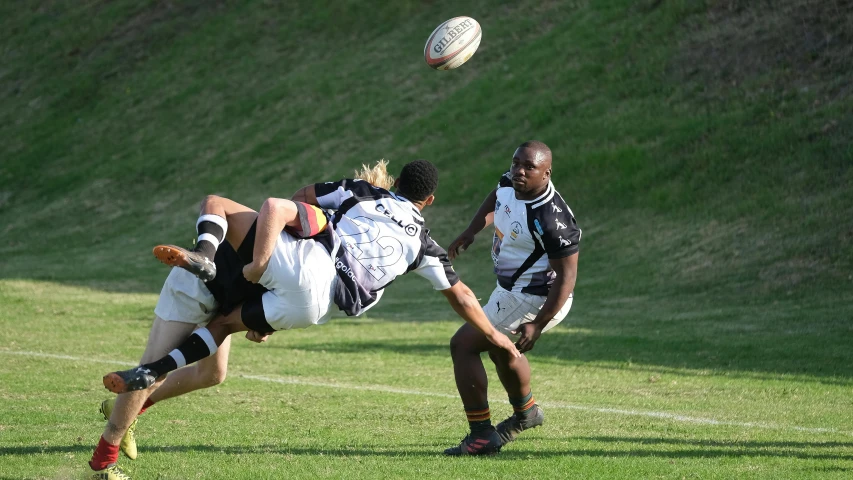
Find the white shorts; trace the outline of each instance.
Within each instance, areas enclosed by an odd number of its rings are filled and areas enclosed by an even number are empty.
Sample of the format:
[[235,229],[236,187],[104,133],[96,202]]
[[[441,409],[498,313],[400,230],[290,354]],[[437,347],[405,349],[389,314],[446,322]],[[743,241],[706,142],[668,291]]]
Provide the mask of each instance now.
[[[332,259],[323,246],[311,240],[298,240],[285,232],[281,233],[267,267],[259,283],[269,290],[261,296],[265,320],[275,331],[306,327],[327,322],[333,311],[333,294],[337,276]],[[163,287],[154,311],[157,316],[164,320],[202,325],[212,320],[219,306],[213,295],[200,279],[186,270],[177,267],[172,269]]]
[[276,330],[284,330],[326,323],[330,319],[334,304],[333,298],[334,288],[338,278],[332,258],[323,246],[310,239],[298,239],[283,231],[277,241],[266,270],[258,282],[270,291],[262,295],[263,310],[268,324]]
[[[484,312],[496,329],[509,336],[522,324],[532,322],[546,301],[547,297],[516,292],[510,292],[499,286],[492,293],[488,302],[483,308]],[[561,322],[567,316],[572,304],[573,296],[570,296],[558,313],[543,329],[543,334]]]
[[219,306],[212,294],[200,279],[188,271],[174,266],[167,278],[161,291],[154,313],[163,320],[195,324],[199,325],[204,324],[211,320]]

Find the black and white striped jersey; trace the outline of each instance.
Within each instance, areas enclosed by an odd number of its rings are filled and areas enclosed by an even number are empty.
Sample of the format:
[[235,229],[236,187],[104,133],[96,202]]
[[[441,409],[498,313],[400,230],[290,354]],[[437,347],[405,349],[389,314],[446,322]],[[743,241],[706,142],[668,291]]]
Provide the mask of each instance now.
[[314,184],[319,207],[335,210],[331,220],[332,247],[330,251],[334,259],[339,280],[335,292],[335,303],[349,315],[359,315],[375,304],[381,296],[384,288],[398,276],[412,271],[429,280],[436,290],[445,290],[456,284],[458,279],[444,250],[430,236],[419,210],[407,199],[361,180],[345,179],[340,181]]
[[571,210],[550,181],[545,193],[532,200],[517,200],[508,171],[501,177],[496,193],[494,220],[495,232],[493,240],[492,256],[499,285],[506,290],[543,296],[547,295],[556,276],[547,259],[563,258],[578,252],[581,234]]

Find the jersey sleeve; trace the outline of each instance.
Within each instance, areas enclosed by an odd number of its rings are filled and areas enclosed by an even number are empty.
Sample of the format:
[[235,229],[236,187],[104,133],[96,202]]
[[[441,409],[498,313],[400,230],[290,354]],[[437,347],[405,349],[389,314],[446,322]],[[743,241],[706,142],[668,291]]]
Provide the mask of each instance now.
[[552,201],[538,208],[534,216],[533,227],[541,240],[542,244],[549,259],[557,259],[569,256],[578,252],[582,232],[568,206],[556,195]]
[[418,265],[413,271],[419,275],[427,279],[432,284],[434,289],[440,291],[448,289],[458,283],[459,279],[453,268],[447,256],[446,251],[426,234],[425,246],[422,259]]
[[511,187],[512,187],[511,174],[512,173],[508,170],[500,177],[499,182],[496,188]]
[[314,185],[315,192],[319,207],[329,209],[338,209],[345,200],[354,197],[375,197],[374,188],[368,182],[357,179],[344,179],[332,182],[318,183]]

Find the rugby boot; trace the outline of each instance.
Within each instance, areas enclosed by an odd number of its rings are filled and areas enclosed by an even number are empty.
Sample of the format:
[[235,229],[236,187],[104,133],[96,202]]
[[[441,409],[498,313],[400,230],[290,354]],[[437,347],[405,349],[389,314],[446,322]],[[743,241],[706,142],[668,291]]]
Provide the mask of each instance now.
[[[134,460],[137,458],[137,446],[135,436],[135,429],[137,425],[138,419],[135,419],[121,440],[120,445],[120,449],[129,459]],[[105,420],[109,421],[110,416],[115,404],[115,398],[111,398],[103,401],[100,406],[99,412],[103,415]]]
[[88,478],[91,480],[132,480],[130,476],[123,472],[116,464],[113,464],[102,470],[96,471]]
[[540,426],[544,423],[544,413],[541,407],[537,403],[533,408],[533,412],[526,416],[522,416],[517,412],[498,424],[496,428],[498,434],[501,440],[502,444],[512,442],[522,431]]
[[103,377],[103,383],[106,388],[112,392],[117,394],[146,389],[153,385],[157,377],[156,372],[141,366],[128,370],[109,373]]
[[153,248],[153,255],[163,263],[170,266],[183,268],[198,277],[204,282],[208,282],[214,279],[216,275],[216,266],[214,262],[210,260],[201,253],[192,251],[173,245],[159,245]]
[[502,446],[501,440],[495,429],[490,427],[489,429],[481,432],[472,432],[462,439],[459,445],[444,450],[444,454],[450,456],[458,456],[493,455],[498,453]]

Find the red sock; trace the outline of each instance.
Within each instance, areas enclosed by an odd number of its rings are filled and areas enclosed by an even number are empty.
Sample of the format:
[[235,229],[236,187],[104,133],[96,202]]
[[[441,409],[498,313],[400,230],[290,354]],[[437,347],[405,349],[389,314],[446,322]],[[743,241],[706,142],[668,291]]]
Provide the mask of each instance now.
[[144,403],[139,413],[140,414],[144,413],[147,409],[154,405],[155,402],[149,399],[148,398]]
[[94,452],[92,459],[89,464],[92,469],[96,471],[103,470],[108,466],[117,462],[119,451],[119,446],[109,444],[102,436],[97,447]]

